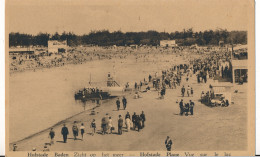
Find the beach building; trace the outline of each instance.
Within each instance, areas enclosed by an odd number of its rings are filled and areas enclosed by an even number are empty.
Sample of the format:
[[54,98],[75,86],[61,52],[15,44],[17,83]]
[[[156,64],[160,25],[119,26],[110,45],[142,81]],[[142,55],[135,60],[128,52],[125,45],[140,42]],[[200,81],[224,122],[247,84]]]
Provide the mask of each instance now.
[[232,63],[232,75],[233,83],[246,82],[248,81],[248,65],[247,67],[248,61],[248,57],[247,59],[248,54],[247,49],[247,45],[240,45],[235,47],[234,47],[232,51],[231,59]]
[[49,52],[56,53],[66,53],[67,51],[67,41],[65,40],[61,41],[55,40],[49,40],[48,43],[48,52],[51,53]]
[[29,55],[30,53],[30,55],[34,54],[35,51],[34,48],[30,47],[17,47],[13,48],[10,48],[9,50],[9,54],[12,55]]
[[163,47],[176,47],[177,45],[175,40],[161,40],[160,42],[160,46]]
[[137,49],[138,47],[138,45],[134,44],[130,45],[129,46],[133,49]]

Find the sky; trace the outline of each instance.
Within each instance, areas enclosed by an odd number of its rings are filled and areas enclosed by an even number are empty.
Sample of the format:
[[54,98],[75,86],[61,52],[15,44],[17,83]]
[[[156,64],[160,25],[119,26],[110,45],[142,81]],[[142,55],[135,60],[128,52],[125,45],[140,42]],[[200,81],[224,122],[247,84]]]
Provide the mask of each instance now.
[[248,16],[248,10],[253,8],[253,4],[251,4],[249,0],[159,0],[76,0],[7,0],[6,12],[7,16],[6,27],[10,32],[16,32],[32,34],[44,33],[67,32],[72,32],[79,35],[87,34],[91,31],[103,30],[129,32],[135,32],[153,30],[161,32],[170,32],[181,31],[184,29],[193,28],[194,31],[202,31],[212,29],[227,29],[228,31],[235,30],[247,30]]

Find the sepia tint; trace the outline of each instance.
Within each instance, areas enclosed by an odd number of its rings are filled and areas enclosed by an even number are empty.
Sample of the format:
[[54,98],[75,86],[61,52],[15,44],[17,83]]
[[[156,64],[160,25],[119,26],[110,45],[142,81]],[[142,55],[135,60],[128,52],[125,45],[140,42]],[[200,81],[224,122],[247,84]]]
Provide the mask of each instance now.
[[77,157],[92,156],[211,156],[254,155],[255,115],[255,71],[254,62],[255,58],[254,41],[254,0],[203,0],[199,1],[181,0],[164,0],[160,1],[152,0],[124,0],[120,1],[114,0],[103,1],[85,0],[7,0],[6,5],[6,79],[6,133],[7,156],[72,156]]

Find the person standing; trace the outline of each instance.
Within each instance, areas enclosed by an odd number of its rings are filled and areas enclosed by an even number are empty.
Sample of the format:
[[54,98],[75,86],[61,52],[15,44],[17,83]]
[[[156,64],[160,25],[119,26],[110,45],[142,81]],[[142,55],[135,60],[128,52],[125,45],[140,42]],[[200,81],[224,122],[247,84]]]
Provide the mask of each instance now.
[[145,124],[144,123],[146,119],[145,120],[145,115],[143,110],[142,113],[140,116],[142,120],[142,128],[144,128]]
[[131,117],[128,111],[126,115],[125,114],[125,119],[129,118],[131,121]]
[[82,139],[83,141],[83,136],[85,132],[85,130],[84,123],[82,123],[80,127],[80,128]]
[[190,100],[190,112],[192,116],[193,114],[193,109],[195,104],[194,103],[194,102]]
[[76,140],[78,135],[78,128],[76,124],[76,121],[74,121],[74,125],[72,127],[73,134],[74,138],[74,140]]
[[182,116],[184,111],[183,100],[182,98],[179,104],[180,110],[180,115]]
[[135,112],[134,113],[132,116],[133,130],[137,129],[136,128],[136,118],[137,116]]
[[182,97],[184,97],[185,89],[184,84],[183,87],[181,89]]
[[130,130],[131,122],[130,118],[128,116],[125,120],[126,128],[127,128],[127,132]]
[[124,96],[122,100],[124,111],[126,108],[127,104],[127,100]]
[[16,151],[17,149],[17,145],[15,144],[13,144],[13,151]]
[[96,126],[95,119],[93,119],[90,126],[92,129],[92,137],[94,135],[96,130]]
[[188,85],[187,90],[187,94],[189,98],[190,95],[190,91],[191,89],[189,85]]
[[68,127],[67,129],[66,124],[64,124],[62,129],[61,132],[62,136],[63,134],[63,140],[65,144],[67,141],[67,135],[69,134]]
[[122,134],[123,120],[121,115],[119,115],[118,124],[118,134],[121,135],[122,135]]
[[149,82],[151,82],[152,77],[149,73]]
[[200,83],[200,76],[201,75],[197,74],[197,83]]
[[112,122],[112,118],[110,117],[109,116],[108,126],[108,130],[110,130],[110,134],[112,134],[113,126]]
[[185,106],[185,116],[188,116],[189,108],[189,103],[186,103]]
[[193,98],[193,94],[194,92],[192,86],[191,88],[191,95]]
[[101,121],[102,134],[103,136],[106,132],[107,123],[106,122],[106,117],[103,117]]
[[54,144],[55,131],[54,133],[53,129],[52,127],[49,133],[49,136],[51,140],[50,143],[50,144]]
[[118,111],[120,108],[120,102],[119,97],[116,102],[117,108]]
[[136,125],[138,128],[138,133],[140,131],[142,124],[141,125],[142,121],[141,118],[138,114],[136,117]]
[[172,143],[172,141],[168,135],[167,138],[166,137],[165,143],[167,151],[171,151]]

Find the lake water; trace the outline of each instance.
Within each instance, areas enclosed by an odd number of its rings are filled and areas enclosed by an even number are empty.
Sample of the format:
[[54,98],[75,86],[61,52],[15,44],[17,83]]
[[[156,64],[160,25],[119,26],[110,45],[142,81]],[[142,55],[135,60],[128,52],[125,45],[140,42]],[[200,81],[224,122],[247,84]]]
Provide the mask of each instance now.
[[148,75],[157,72],[161,75],[161,71],[168,68],[175,63],[180,62],[180,59],[176,59],[176,55],[167,55],[163,56],[159,54],[155,56],[151,55],[147,59],[150,61],[143,62],[144,58],[136,60],[134,56],[130,56],[126,59],[117,59],[93,61],[81,64],[73,65],[66,65],[62,67],[57,67],[49,69],[45,69],[34,71],[28,71],[20,73],[15,73],[10,75],[9,94],[9,103],[10,125],[9,129],[10,137],[9,135],[10,142],[20,140],[32,134],[47,128],[66,118],[76,114],[84,110],[83,104],[74,100],[74,93],[83,87],[87,87],[90,79],[90,74],[93,82],[98,82],[99,86],[104,85],[107,78],[108,71],[112,74],[116,73],[116,81],[122,86],[127,82],[129,82],[131,87],[135,81],[138,83],[145,78],[148,80]]

